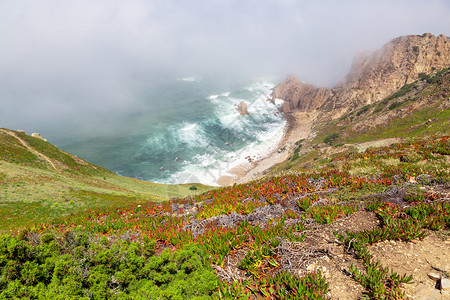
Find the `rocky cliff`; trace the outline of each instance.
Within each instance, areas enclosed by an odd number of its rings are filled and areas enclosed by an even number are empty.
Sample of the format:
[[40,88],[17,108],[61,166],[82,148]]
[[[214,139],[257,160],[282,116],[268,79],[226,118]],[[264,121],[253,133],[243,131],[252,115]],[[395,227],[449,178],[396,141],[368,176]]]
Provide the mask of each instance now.
[[304,83],[296,77],[291,75],[274,88],[272,95],[272,100],[277,98],[286,100],[282,110],[288,112],[295,110],[306,112],[316,110],[327,113],[333,111],[333,115],[338,116],[353,108],[382,100],[406,84],[417,80],[420,73],[431,73],[450,66],[450,38],[443,35],[436,36],[427,33],[419,36],[412,35],[395,38],[376,51],[360,53],[355,56],[351,69],[347,76],[331,89],[319,87]]

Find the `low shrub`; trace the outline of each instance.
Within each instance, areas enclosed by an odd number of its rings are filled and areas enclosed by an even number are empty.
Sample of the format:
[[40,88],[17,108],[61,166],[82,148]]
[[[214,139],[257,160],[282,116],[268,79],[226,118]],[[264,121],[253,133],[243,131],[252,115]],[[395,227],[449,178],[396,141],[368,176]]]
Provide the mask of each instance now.
[[390,110],[392,110],[399,107],[404,103],[402,102],[397,101],[393,103],[387,108]]
[[332,145],[339,137],[340,136],[339,133],[335,132],[336,133],[332,133],[326,136],[323,140],[323,142],[329,145]]
[[143,244],[121,240],[110,242],[106,239],[99,242],[92,242],[93,237],[72,232],[58,237],[48,234],[42,235],[40,243],[33,243],[23,238],[6,235],[0,236],[0,298],[54,299],[63,297],[81,299],[117,299],[121,298],[144,299],[158,299],[169,298],[184,299],[207,298],[217,290],[218,280],[207,259],[207,252],[197,244],[188,244],[176,251],[165,250],[159,255],[154,255],[155,243],[147,239]]
[[401,154],[400,160],[401,162],[412,163],[422,160],[422,156],[416,152],[411,151],[406,153],[402,155]]
[[363,107],[355,114],[358,116],[359,116],[364,113],[368,111],[370,109],[371,105],[367,105]]

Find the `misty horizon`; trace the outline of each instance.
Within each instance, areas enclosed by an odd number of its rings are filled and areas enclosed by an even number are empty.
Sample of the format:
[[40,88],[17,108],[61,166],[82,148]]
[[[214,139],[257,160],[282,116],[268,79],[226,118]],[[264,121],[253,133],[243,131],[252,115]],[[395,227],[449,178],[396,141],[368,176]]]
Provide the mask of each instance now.
[[216,84],[218,88],[267,75],[281,79],[294,72],[302,81],[321,86],[332,87],[349,71],[354,54],[361,49],[376,50],[393,38],[404,35],[426,33],[450,35],[450,4],[446,1],[376,1],[370,2],[346,1],[337,3],[333,1],[308,2],[304,1],[209,1],[201,4],[175,1],[97,1],[69,2],[47,1],[1,1],[0,6],[0,37],[3,45],[0,50],[0,127],[40,132],[51,139],[65,134],[88,133],[107,131],[139,114],[152,113],[152,101],[158,101],[157,97],[149,99],[145,96],[148,89],[158,90],[165,80],[196,76]]

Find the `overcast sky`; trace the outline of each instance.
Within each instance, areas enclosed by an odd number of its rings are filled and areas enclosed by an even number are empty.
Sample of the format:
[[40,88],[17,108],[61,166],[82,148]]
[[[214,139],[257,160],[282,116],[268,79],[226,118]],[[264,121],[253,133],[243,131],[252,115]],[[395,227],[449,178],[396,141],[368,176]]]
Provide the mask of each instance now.
[[73,118],[91,118],[96,113],[115,111],[127,112],[136,108],[135,90],[144,82],[165,76],[182,76],[201,75],[207,77],[220,78],[274,74],[279,76],[295,72],[303,81],[331,87],[348,72],[353,56],[358,49],[375,50],[394,37],[410,34],[432,33],[450,35],[450,0],[327,1],[277,0],[185,0],[78,0],[74,1],[50,0],[0,0],[0,127],[32,129],[39,130]]

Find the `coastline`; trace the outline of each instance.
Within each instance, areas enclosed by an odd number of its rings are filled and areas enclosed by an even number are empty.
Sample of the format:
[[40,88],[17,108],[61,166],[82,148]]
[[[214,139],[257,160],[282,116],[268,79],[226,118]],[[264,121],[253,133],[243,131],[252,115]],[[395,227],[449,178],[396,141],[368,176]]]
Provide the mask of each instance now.
[[298,140],[307,138],[310,135],[312,123],[315,117],[315,113],[295,112],[295,111],[285,115],[286,121],[286,125],[283,136],[275,150],[271,152],[264,157],[254,162],[241,164],[226,171],[231,175],[224,175],[219,178],[216,183],[221,186],[228,186],[237,183],[245,183],[256,179],[262,176],[264,172],[275,165],[288,159],[292,154],[295,148],[295,144]]

